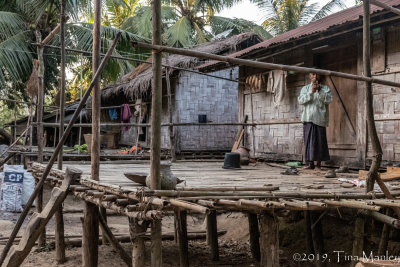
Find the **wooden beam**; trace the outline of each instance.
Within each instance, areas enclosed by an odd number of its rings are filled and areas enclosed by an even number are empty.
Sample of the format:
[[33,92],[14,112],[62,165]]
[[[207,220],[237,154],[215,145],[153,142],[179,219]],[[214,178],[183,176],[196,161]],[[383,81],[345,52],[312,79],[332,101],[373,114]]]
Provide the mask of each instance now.
[[260,243],[261,255],[260,266],[271,267],[279,267],[279,230],[278,219],[274,213],[271,214],[267,213],[262,213],[259,218],[260,220]]
[[218,261],[219,259],[219,247],[218,242],[217,215],[217,211],[213,210],[206,216],[207,228],[207,242],[210,247],[212,259],[214,261]]
[[11,252],[5,260],[2,266],[9,267],[16,267],[20,266],[28,255],[37,240],[48,222],[54,214],[57,209],[61,206],[68,194],[69,187],[74,181],[80,177],[82,173],[80,170],[72,168],[67,168],[65,179],[63,181],[61,186],[53,188],[49,201],[41,213],[36,213],[32,216],[27,225],[24,233],[18,245],[13,248]]
[[[61,148],[64,144],[72,128],[72,126],[83,108],[86,104],[86,102],[91,93],[94,84],[93,80],[89,86],[77,108],[72,117],[60,141],[54,151],[49,161],[44,170],[42,175],[37,184],[34,191],[30,197],[23,210],[13,230],[7,243],[2,252],[0,260],[0,267],[3,262],[11,246],[29,211],[33,203],[39,192],[42,188],[44,183],[52,168],[58,154]],[[92,79],[97,79],[101,73],[103,69],[114,49],[122,33],[118,33],[112,45],[107,52],[106,56],[101,63],[99,68]]]
[[293,71],[301,73],[308,73],[312,72],[320,75],[340,77],[348,79],[357,80],[386,85],[397,87],[400,87],[400,83],[391,81],[358,75],[339,72],[327,70],[287,65],[263,62],[258,62],[258,61],[235,58],[224,56],[216,55],[208,53],[200,52],[192,50],[179,48],[174,48],[165,46],[148,44],[140,42],[132,42],[133,46],[141,48],[151,49],[155,51],[169,53],[178,54],[188,56],[214,60],[231,63],[231,64],[248,66],[256,68],[265,69],[276,69],[289,71]]

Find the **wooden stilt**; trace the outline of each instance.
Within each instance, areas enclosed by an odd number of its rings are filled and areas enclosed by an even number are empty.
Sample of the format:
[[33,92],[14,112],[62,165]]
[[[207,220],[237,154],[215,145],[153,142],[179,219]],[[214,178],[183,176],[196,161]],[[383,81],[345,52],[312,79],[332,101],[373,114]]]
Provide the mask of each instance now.
[[[360,258],[362,257],[363,250],[364,244],[364,231],[365,221],[363,217],[359,216],[356,219],[355,223],[354,238],[353,244],[352,255],[354,257],[356,256]],[[350,266],[353,267],[356,265],[356,261],[352,261]]]
[[264,213],[260,215],[260,239],[261,255],[260,266],[269,267],[279,267],[279,230],[278,219],[274,213],[270,214],[271,213]]
[[309,254],[313,254],[314,252],[313,240],[312,235],[311,226],[311,222],[310,211],[306,211],[308,210],[304,211],[305,228],[306,238],[306,253]]
[[315,255],[319,255],[319,259],[321,259],[321,260],[316,260],[315,263],[317,267],[322,267],[326,266],[326,261],[323,261],[322,256],[325,252],[323,233],[321,220],[320,213],[316,212],[311,212],[311,217],[312,227],[311,225],[312,238],[313,246]]
[[144,235],[150,223],[150,221],[144,221],[140,224],[138,220],[134,220],[133,218],[129,218],[129,229],[131,238],[132,246],[132,266],[139,267],[144,267],[145,265],[145,240]]
[[[151,147],[150,170],[150,189],[155,190],[161,189],[160,167],[161,153],[161,124],[162,102],[162,52],[153,50],[152,53],[152,69],[153,73],[152,84],[151,124]],[[151,224],[151,267],[162,267],[162,242],[161,238],[162,234],[162,220],[153,220]],[[151,0],[152,12],[152,43],[156,45],[161,43],[161,0]]]
[[[385,255],[386,251],[387,251],[389,238],[390,233],[391,229],[388,224],[384,224],[382,229],[381,236],[378,249],[378,255]],[[388,216],[391,216],[393,212],[388,208],[386,212],[387,217]]]
[[85,267],[92,267],[98,265],[98,250],[99,224],[98,220],[99,212],[98,208],[96,205],[89,202],[85,202],[84,211],[83,229],[82,242],[82,265]]
[[217,213],[214,209],[206,216],[207,224],[207,242],[210,247],[213,262],[214,261],[218,261],[219,259],[219,248],[218,244],[217,223]]
[[[172,71],[171,69],[167,68],[166,71],[166,80],[168,99],[168,107],[169,123],[173,124],[173,111],[172,96],[171,89],[170,80],[169,76]],[[176,150],[175,146],[176,144],[175,142],[174,129],[172,125],[168,127],[169,133],[170,146],[171,162],[176,162]],[[168,60],[167,61],[167,65],[169,65]]]
[[151,266],[154,267],[161,267],[162,265],[162,224],[161,220],[156,219],[158,220],[153,220],[151,223]]
[[250,250],[254,259],[258,262],[260,261],[260,256],[261,258],[260,252],[260,248],[259,237],[260,237],[258,221],[257,214],[251,213],[249,213],[248,216],[249,227],[250,243]]
[[65,246],[64,231],[63,209],[63,208],[64,207],[60,206],[55,213],[56,226],[55,229],[55,237],[56,257],[57,263],[60,264],[66,262]]
[[175,213],[176,220],[177,224],[177,236],[179,248],[180,265],[181,267],[185,267],[189,266],[188,249],[187,227],[187,211],[178,209]]

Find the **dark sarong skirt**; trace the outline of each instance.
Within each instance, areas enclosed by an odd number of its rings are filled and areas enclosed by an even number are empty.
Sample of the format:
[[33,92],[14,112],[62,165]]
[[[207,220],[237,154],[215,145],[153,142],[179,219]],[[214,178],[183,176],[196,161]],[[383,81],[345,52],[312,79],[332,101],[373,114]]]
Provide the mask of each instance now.
[[304,138],[305,150],[305,159],[308,163],[308,161],[326,161],[330,160],[330,158],[327,141],[326,134],[326,128],[317,125],[311,122],[304,122],[303,125]]

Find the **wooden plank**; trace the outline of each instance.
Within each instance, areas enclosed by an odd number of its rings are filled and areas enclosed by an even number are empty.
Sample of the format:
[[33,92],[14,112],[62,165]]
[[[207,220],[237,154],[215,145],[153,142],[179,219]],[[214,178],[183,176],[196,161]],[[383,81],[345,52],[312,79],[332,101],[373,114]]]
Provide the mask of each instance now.
[[239,147],[241,141],[243,137],[244,133],[245,130],[243,128],[240,132],[239,137],[236,139],[231,151],[231,152],[235,152]]
[[[390,181],[400,179],[400,172],[398,171],[394,172],[390,172],[380,173],[378,174],[383,181]],[[357,177],[361,180],[366,180],[368,176],[368,172],[370,171],[363,170],[359,170],[359,177]]]

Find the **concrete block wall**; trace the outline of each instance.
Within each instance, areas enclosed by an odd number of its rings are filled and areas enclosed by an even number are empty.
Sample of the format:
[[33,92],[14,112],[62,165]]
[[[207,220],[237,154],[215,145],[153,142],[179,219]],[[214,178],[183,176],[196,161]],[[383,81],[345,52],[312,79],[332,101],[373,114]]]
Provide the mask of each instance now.
[[[207,120],[214,123],[221,122],[238,122],[238,83],[182,71],[176,86],[175,99],[175,112],[174,117],[176,122],[187,123],[198,123],[198,115],[207,115]],[[183,127],[176,127],[177,135],[177,145],[179,150],[226,150],[232,147],[237,130],[237,126],[185,126]],[[231,79],[238,79],[238,68],[224,70],[218,71],[210,74]]]

